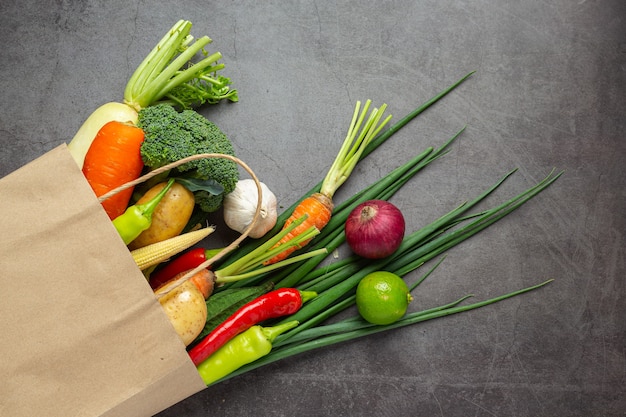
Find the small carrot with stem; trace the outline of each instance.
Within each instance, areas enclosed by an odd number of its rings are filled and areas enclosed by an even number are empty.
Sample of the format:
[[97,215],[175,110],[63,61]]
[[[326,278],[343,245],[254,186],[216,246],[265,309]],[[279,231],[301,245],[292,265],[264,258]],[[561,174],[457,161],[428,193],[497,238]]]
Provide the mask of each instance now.
[[[193,283],[196,287],[202,294],[205,300],[209,298],[213,292],[214,286],[214,281],[212,276],[207,269],[201,269],[189,278],[188,277],[188,281]],[[163,291],[170,282],[172,283],[179,280],[187,274],[192,269],[184,271],[177,274],[168,282],[163,283],[160,287],[154,288],[154,292],[158,295],[160,291]]]
[[[357,101],[351,122],[345,139],[335,159],[321,185],[320,191],[312,194],[300,202],[291,215],[284,223],[283,230],[291,224],[297,218],[307,215],[307,220],[295,228],[278,242],[277,246],[283,245],[313,225],[320,231],[327,225],[331,218],[334,207],[333,200],[334,194],[350,175],[360,159],[365,149],[378,134],[391,118],[391,114],[381,121],[387,105],[383,104],[380,108],[373,108],[364,124],[363,124],[372,101],[367,99],[361,111],[361,102]],[[290,246],[276,256],[265,263],[267,265],[283,260],[300,247],[310,242],[306,241],[297,246]]]
[[[140,148],[144,138],[143,130],[133,125],[116,121],[112,121],[105,124],[98,132],[86,154],[82,172],[98,198],[99,197],[114,189],[139,177],[144,166],[140,152]],[[124,213],[134,190],[130,187],[105,200],[101,203],[110,218],[114,219]]]

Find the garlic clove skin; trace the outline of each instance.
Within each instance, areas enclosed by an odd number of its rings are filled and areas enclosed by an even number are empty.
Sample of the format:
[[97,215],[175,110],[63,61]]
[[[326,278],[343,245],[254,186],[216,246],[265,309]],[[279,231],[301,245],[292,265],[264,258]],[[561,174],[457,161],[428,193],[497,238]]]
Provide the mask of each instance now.
[[[258,193],[257,186],[254,180],[250,179],[244,179],[239,181],[233,191],[225,196],[223,205],[224,221],[228,227],[242,234],[252,222],[257,207]],[[277,217],[277,200],[275,196],[267,186],[267,185],[261,182],[262,199],[259,217],[255,225],[248,235],[252,238],[259,238],[263,236],[276,225]]]

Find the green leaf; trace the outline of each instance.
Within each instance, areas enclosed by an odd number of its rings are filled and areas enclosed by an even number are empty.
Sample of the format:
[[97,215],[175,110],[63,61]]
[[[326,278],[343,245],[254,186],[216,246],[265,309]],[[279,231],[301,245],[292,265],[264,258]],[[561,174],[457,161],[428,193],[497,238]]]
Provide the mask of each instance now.
[[192,192],[201,191],[205,191],[213,195],[221,195],[224,191],[224,187],[218,182],[213,179],[209,179],[205,180],[194,178],[176,177],[176,181],[185,186],[188,190]]

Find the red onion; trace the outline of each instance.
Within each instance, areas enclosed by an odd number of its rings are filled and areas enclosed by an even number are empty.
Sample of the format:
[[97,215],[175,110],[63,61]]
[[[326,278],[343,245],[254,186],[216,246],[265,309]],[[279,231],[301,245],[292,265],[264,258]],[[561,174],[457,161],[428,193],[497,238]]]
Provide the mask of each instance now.
[[354,253],[368,259],[380,259],[388,256],[397,250],[403,239],[405,231],[405,220],[400,210],[393,204],[383,200],[369,200],[357,206],[349,215],[345,225],[346,241]]

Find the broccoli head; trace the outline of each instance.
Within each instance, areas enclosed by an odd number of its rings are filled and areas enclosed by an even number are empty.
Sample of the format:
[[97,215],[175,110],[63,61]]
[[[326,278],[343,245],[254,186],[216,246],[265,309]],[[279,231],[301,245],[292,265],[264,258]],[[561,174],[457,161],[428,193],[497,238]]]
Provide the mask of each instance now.
[[[190,156],[202,153],[218,153],[234,156],[234,150],[231,141],[216,125],[195,111],[190,109],[179,112],[169,104],[158,104],[142,109],[139,113],[138,126],[145,132],[145,138],[141,148],[141,154],[144,164],[148,167],[154,169]],[[219,193],[212,193],[203,189],[193,190],[196,198],[196,203],[204,212],[212,212],[218,210],[222,203],[224,195],[233,191],[239,179],[238,167],[235,162],[221,158],[205,158],[180,165],[171,175],[219,184]]]

